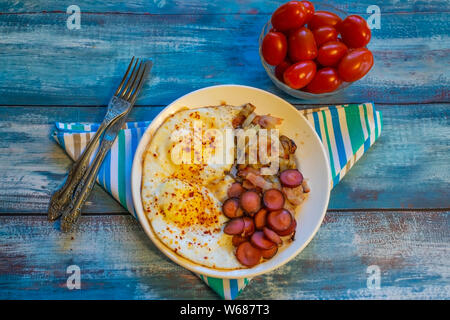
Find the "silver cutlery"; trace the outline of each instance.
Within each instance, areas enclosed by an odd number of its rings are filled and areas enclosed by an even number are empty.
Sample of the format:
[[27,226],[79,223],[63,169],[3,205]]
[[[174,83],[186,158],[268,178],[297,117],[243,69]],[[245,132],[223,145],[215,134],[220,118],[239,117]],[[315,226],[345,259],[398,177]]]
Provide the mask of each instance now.
[[[80,210],[91,190],[93,185],[88,184],[87,179],[93,171],[93,166],[97,164],[96,173],[98,169],[124,123],[128,114],[135,102],[146,77],[152,66],[151,62],[141,62],[133,57],[123,78],[118,88],[109,102],[106,116],[95,135],[91,140],[80,158],[75,162],[70,171],[67,179],[62,188],[55,192],[51,199],[49,207],[48,216],[49,220],[55,220],[64,213],[66,223],[63,225],[69,230],[68,220],[75,222],[80,214],[75,211]],[[92,155],[97,146],[102,134],[107,130],[99,149],[90,166],[89,165]],[[77,201],[83,197],[84,201]],[[90,188],[82,188],[87,185]],[[132,68],[130,76],[128,76]]]

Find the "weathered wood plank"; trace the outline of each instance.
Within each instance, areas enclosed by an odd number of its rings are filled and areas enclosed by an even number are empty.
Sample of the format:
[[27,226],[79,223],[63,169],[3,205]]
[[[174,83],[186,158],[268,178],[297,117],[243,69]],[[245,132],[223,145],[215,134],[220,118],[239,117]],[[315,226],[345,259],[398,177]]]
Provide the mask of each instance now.
[[347,208],[450,208],[450,161],[450,143],[448,138],[450,134],[450,109],[448,104],[442,105],[388,106],[377,105],[377,109],[382,111],[384,124],[383,131],[379,139],[333,190],[330,199],[330,208],[340,209]]
[[[84,107],[79,108],[75,107],[66,108],[52,107],[48,108],[28,107],[23,108],[13,107],[1,107],[0,130],[0,212],[32,213],[45,212],[51,195],[61,184],[72,162],[61,148],[56,144],[51,136],[55,121],[77,121],[90,122],[101,121],[106,111],[103,107]],[[96,213],[107,212],[112,213],[125,212],[123,208],[100,187],[95,186],[93,194],[84,209],[88,213]],[[162,108],[157,106],[148,108],[136,108],[129,119],[153,119]]]
[[[448,232],[450,225],[449,212],[347,212],[343,213],[328,213],[317,235],[306,249],[290,263],[268,274],[255,278],[242,295],[240,299],[448,299],[450,295],[450,236]],[[69,234],[62,234],[57,226],[46,221],[44,217],[14,217],[1,216],[0,224],[0,299],[189,299],[217,298],[196,276],[171,262],[151,243],[135,220],[129,216],[98,216],[82,217],[78,230]],[[78,265],[81,269],[81,290],[68,290],[66,286],[66,268],[70,265]],[[367,267],[377,265],[381,272],[380,289],[367,289]]]
[[[155,15],[93,14],[83,15],[81,30],[67,30],[66,25],[67,14],[63,13],[7,14],[0,15],[0,26],[1,40],[0,65],[4,66],[0,71],[0,105],[68,105],[103,105],[107,103],[112,91],[119,81],[131,55],[153,58],[155,63],[151,80],[145,87],[138,103],[142,105],[163,105],[192,90],[211,85],[229,83],[245,84],[269,90],[293,102],[301,102],[282,93],[270,81],[261,65],[258,53],[258,38],[261,28],[268,19],[268,14],[233,14],[219,15],[213,14]],[[310,101],[302,103],[341,103],[369,101],[388,103],[401,103],[448,102],[450,97],[450,54],[450,23],[446,12],[412,13],[383,14],[381,30],[373,30],[373,39],[369,46],[375,56],[375,66],[364,79],[355,83],[340,94],[320,101]]]
[[[449,117],[450,109],[448,104],[437,105],[392,106],[376,106],[384,114],[384,130],[379,140],[354,167],[343,180],[332,192],[329,209],[386,208],[450,208],[450,192],[448,186],[450,182],[450,146],[448,140],[450,133]],[[0,213],[45,213],[51,193],[62,181],[71,162],[62,150],[50,137],[55,121],[69,122],[74,121],[92,122],[101,120],[106,110],[101,107],[0,107],[0,188]],[[98,187],[93,199],[86,206],[85,211],[89,213],[124,212],[123,208]],[[151,120],[163,107],[138,107],[133,110],[129,120]]]
[[[229,1],[225,3],[220,0],[212,0],[208,1],[198,0],[183,1],[163,0],[138,0],[130,2],[104,1],[90,1],[83,0],[77,1],[77,5],[81,8],[82,12],[113,12],[143,14],[147,13],[156,14],[213,14],[272,13],[281,3],[288,2],[284,0],[251,0]],[[418,12],[441,11],[449,10],[450,6],[447,0],[430,0],[426,1],[416,0],[388,0],[376,4],[380,7],[383,13],[392,12]],[[19,13],[48,11],[61,11],[65,12],[69,4],[56,1],[38,1],[40,2],[26,0],[18,2],[7,1],[0,3],[0,13]],[[319,1],[323,3],[328,3],[342,10],[352,13],[366,13],[366,8],[375,3],[370,0],[349,0],[340,3],[337,1]]]

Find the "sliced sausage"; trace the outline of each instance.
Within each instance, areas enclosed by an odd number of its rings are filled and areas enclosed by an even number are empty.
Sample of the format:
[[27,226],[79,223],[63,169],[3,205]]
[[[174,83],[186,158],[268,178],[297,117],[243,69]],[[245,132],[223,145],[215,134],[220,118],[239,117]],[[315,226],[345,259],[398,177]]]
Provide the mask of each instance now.
[[261,230],[266,224],[266,219],[268,211],[264,208],[260,210],[255,214],[254,219],[256,229]]
[[240,196],[245,190],[240,183],[236,182],[234,182],[229,188],[227,192],[227,194],[229,198],[233,198],[235,197],[239,198]]
[[244,223],[244,227],[243,229],[242,236],[249,236],[253,234],[255,230],[255,225],[253,219],[248,217],[244,217],[243,219]]
[[262,231],[258,231],[254,233],[253,234],[250,239],[251,243],[258,248],[261,249],[265,250],[273,248],[276,244],[265,237],[264,233]]
[[272,258],[277,252],[279,247],[275,246],[273,248],[265,250],[261,250],[261,254],[263,258],[268,259]]
[[270,228],[274,231],[278,233],[287,230],[291,225],[293,218],[291,214],[288,210],[284,209],[280,209],[282,210],[273,211],[268,214],[267,219],[267,223]]
[[229,198],[223,203],[222,208],[224,215],[231,219],[234,218],[239,217],[243,215],[243,212],[239,206],[239,199],[237,198]]
[[265,190],[263,197],[263,202],[267,209],[271,211],[279,210],[283,208],[285,201],[284,195],[283,194],[280,190],[276,189],[270,189],[266,191]]
[[298,169],[288,169],[281,172],[280,176],[280,180],[283,186],[293,188],[298,186],[302,184],[303,180],[303,176]]
[[250,190],[245,192],[241,195],[240,202],[241,207],[243,208],[245,212],[250,213],[250,214],[255,213],[261,209],[261,199],[258,193]]
[[251,267],[258,264],[261,260],[262,254],[261,255],[261,250],[253,246],[250,242],[246,241],[246,242],[241,243],[238,247],[235,254],[238,261],[242,264],[246,266]]
[[295,232],[296,231],[297,223],[295,218],[293,218],[292,223],[290,227],[284,231],[278,232],[276,233],[280,236],[288,236]]
[[244,219],[242,218],[234,218],[228,222],[224,229],[224,233],[231,235],[240,234],[244,231],[245,225]]
[[248,237],[243,237],[240,235],[233,235],[232,240],[232,242],[233,246],[237,247],[238,246],[242,243],[247,241],[249,240]]
[[278,245],[280,245],[282,242],[282,240],[278,234],[272,230],[266,227],[264,227],[263,230],[263,232],[266,238]]

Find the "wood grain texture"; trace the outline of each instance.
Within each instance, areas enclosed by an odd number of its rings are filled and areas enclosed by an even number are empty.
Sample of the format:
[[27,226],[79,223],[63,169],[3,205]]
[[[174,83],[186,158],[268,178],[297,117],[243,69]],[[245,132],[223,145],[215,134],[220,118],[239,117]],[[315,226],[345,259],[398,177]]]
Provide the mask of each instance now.
[[[381,136],[375,144],[352,169],[343,180],[332,192],[329,209],[385,208],[450,208],[450,192],[448,188],[450,181],[450,147],[448,139],[450,135],[450,109],[448,104],[439,105],[389,106],[376,106],[384,114],[384,128]],[[0,107],[0,151],[0,213],[7,214],[30,213],[36,214],[45,213],[50,195],[62,182],[71,162],[60,147],[50,138],[55,121],[69,122],[74,121],[93,122],[102,120],[105,110],[101,107],[51,107],[47,108],[35,107]],[[124,209],[100,188],[96,188],[95,192],[85,208],[86,213],[123,213]],[[151,120],[163,107],[138,107],[133,110],[129,120]]]
[[[122,2],[107,0],[96,1],[80,0],[75,3],[81,8],[82,12],[102,12],[136,14],[228,14],[263,13],[270,14],[280,5],[287,1],[283,0],[249,0],[227,1],[225,5],[223,0],[191,0],[187,1],[175,0],[138,0]],[[388,0],[384,1],[360,0],[347,0],[344,2],[323,0],[321,1],[313,1],[329,4],[347,12],[365,14],[368,6],[376,4],[380,7],[381,11],[385,13],[398,12],[419,12],[442,11],[449,11],[450,7],[449,1],[441,0],[429,0],[425,1],[419,0]],[[70,3],[62,3],[59,1],[50,0],[38,1],[27,0],[23,1],[3,1],[0,5],[0,13],[4,13],[48,12],[65,12]]]
[[[340,94],[320,101],[302,101],[287,96],[273,86],[260,65],[257,42],[260,31],[272,12],[283,0],[202,1],[190,0],[76,1],[82,12],[81,30],[67,30],[66,25],[68,3],[50,0],[36,1],[25,0],[0,2],[0,299],[216,299],[216,295],[193,274],[171,262],[153,246],[136,221],[101,188],[96,187],[84,210],[79,229],[71,234],[61,234],[58,223],[47,223],[45,215],[50,195],[62,181],[71,162],[50,136],[55,121],[101,121],[110,97],[132,55],[154,59],[155,65],[150,80],[129,120],[150,120],[167,104],[185,93],[210,85],[230,83],[244,84],[268,90],[303,108],[315,104],[330,104],[373,101],[383,113],[384,130],[379,140],[352,169],[332,192],[328,213],[317,235],[304,251],[286,266],[254,279],[239,299],[449,299],[450,295],[450,190],[450,144],[448,138],[450,134],[450,22],[448,18],[450,2],[443,0],[388,0],[376,3],[370,0],[331,1],[340,9],[367,17],[366,7],[375,4],[381,7],[381,30],[372,30],[373,39],[369,46],[375,57],[375,66],[367,76]],[[73,264],[81,266],[82,290],[66,289],[66,268]],[[367,289],[367,266],[376,265],[381,268],[381,289]]]
[[[0,65],[4,66],[0,72],[0,104],[5,105],[106,105],[132,55],[154,59],[155,64],[150,82],[145,86],[138,104],[145,105],[166,105],[181,95],[196,89],[211,85],[231,83],[250,85],[271,91],[293,102],[302,103],[319,103],[319,101],[303,101],[287,96],[273,85],[262,67],[258,53],[258,37],[262,27],[269,19],[269,14],[169,14],[153,15],[89,14],[83,15],[81,30],[68,30],[66,26],[67,14],[63,13],[0,14],[0,30],[1,38]],[[381,30],[373,30],[373,38],[369,46],[375,57],[375,65],[368,75],[337,95],[322,100],[321,103],[341,103],[373,101],[379,103],[403,103],[448,102],[450,98],[450,54],[450,23],[447,12],[410,13],[384,13]]]
[[[328,213],[318,234],[302,253],[286,265],[268,274],[255,278],[241,295],[241,299],[448,299],[450,292],[450,258],[449,235],[450,219],[449,212],[380,212],[373,213],[353,212],[349,213]],[[135,220],[129,216],[98,216],[82,217],[78,230],[68,234],[62,234],[55,225],[46,221],[44,217],[3,217],[0,221],[0,299],[6,299],[172,299],[206,299],[217,298],[214,293],[193,274],[171,262],[151,243]],[[68,290],[66,286],[66,267],[76,264],[81,268],[81,290]],[[367,289],[367,266],[376,265],[381,269],[381,289]]]

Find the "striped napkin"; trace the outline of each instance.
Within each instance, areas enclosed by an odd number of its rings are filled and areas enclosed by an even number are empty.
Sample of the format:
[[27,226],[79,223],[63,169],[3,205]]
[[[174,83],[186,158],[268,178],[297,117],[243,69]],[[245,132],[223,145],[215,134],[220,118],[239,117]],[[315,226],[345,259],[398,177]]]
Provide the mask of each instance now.
[[[370,147],[380,135],[382,127],[382,117],[380,112],[376,110],[372,103],[335,106],[333,106],[302,110],[303,114],[314,127],[324,145],[328,155],[332,176],[332,187],[338,183],[354,164]],[[131,195],[131,168],[134,154],[140,139],[151,121],[131,122],[127,123],[121,131],[104,161],[97,176],[97,183],[113,196],[125,208],[136,218]],[[72,159],[77,159],[83,151],[88,142],[98,128],[99,123],[64,123],[56,122],[56,130],[53,136],[56,140]],[[249,282],[252,279],[221,279],[198,275],[202,280],[224,299],[235,299]]]

